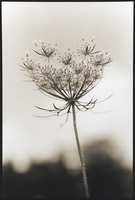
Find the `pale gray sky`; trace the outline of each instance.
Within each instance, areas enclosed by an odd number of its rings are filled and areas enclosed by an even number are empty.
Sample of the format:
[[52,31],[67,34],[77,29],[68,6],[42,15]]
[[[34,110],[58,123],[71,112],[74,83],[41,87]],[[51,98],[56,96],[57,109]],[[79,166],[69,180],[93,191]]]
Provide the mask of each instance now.
[[74,158],[74,165],[78,164],[77,150],[72,123],[72,115],[67,122],[59,131],[59,126],[65,121],[65,117],[55,117],[44,119],[34,117],[34,115],[46,115],[46,113],[36,109],[34,105],[51,108],[53,100],[45,96],[36,90],[36,86],[30,82],[23,82],[28,79],[21,70],[19,66],[22,62],[21,58],[25,56],[25,50],[31,51],[33,48],[31,41],[40,39],[45,41],[48,45],[58,43],[59,51],[66,51],[69,47],[73,50],[82,43],[82,38],[89,40],[91,36],[95,36],[98,49],[106,50],[111,49],[114,60],[110,65],[105,68],[104,77],[100,83],[84,100],[88,100],[93,97],[97,98],[101,100],[113,93],[112,98],[96,106],[95,111],[103,111],[112,110],[104,114],[95,114],[89,111],[80,113],[77,113],[78,128],[80,139],[83,146],[86,142],[107,137],[112,140],[120,151],[120,157],[124,156],[125,162],[130,168],[132,165],[132,111],[132,97],[133,49],[133,2],[64,2],[45,2],[2,2],[2,39],[3,61],[3,163],[12,160],[15,166],[23,170],[27,168],[32,160],[42,161],[41,160],[55,159],[58,152],[66,151],[68,159]]

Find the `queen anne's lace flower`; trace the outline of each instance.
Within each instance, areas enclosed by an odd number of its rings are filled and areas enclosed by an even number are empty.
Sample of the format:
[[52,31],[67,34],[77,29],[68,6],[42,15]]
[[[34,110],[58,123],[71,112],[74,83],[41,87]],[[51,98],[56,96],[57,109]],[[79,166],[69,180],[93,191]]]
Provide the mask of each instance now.
[[45,65],[38,63],[29,58],[28,54],[26,59],[23,63],[25,69],[29,74],[32,79],[36,84],[40,90],[53,97],[63,100],[67,102],[62,108],[56,108],[56,105],[54,110],[50,111],[58,114],[63,111],[67,109],[69,114],[72,103],[75,105],[78,110],[86,110],[90,109],[94,107],[97,100],[90,100],[90,102],[83,104],[78,100],[85,95],[93,89],[101,79],[103,74],[103,70],[104,66],[111,62],[112,60],[108,52],[104,54],[97,50],[94,53],[95,45],[93,41],[89,44],[85,42],[85,44],[81,46],[80,50],[78,50],[84,57],[89,56],[89,59],[77,62],[77,60],[73,60],[73,55],[69,51],[62,56],[59,55],[59,63],[61,63],[65,66],[60,67],[60,66],[49,64],[52,57],[56,56],[56,48],[47,47],[42,41],[41,46],[41,51],[33,50],[39,55],[45,57],[45,61],[49,61]]
[[[40,50],[34,50],[37,54],[46,59],[44,60],[45,64],[41,61],[40,63],[35,60],[30,59],[27,51],[26,53],[26,57],[23,61],[23,69],[26,70],[30,77],[36,84],[39,90],[52,97],[65,101],[65,105],[59,108],[53,103],[53,109],[46,109],[35,106],[40,109],[51,112],[54,115],[64,114],[68,113],[67,114],[66,122],[68,118],[68,116],[72,108],[73,117],[73,121],[76,139],[80,160],[81,164],[83,180],[85,191],[86,198],[89,198],[89,192],[86,173],[85,164],[83,157],[83,155],[80,144],[77,130],[76,121],[75,108],[80,111],[84,110],[88,110],[93,108],[97,102],[97,98],[96,100],[91,99],[89,102],[81,102],[80,99],[85,95],[91,91],[98,83],[102,79],[104,66],[110,63],[112,60],[109,53],[102,53],[101,51],[95,50],[95,46],[93,38],[90,43],[84,42],[78,50],[79,56],[83,58],[82,60],[75,58],[75,55],[70,53],[69,51],[63,55],[58,54],[59,55],[57,59],[60,62],[54,64],[49,62],[53,61],[53,57],[57,56],[57,51],[56,47],[57,45],[53,48],[45,45],[43,41],[39,41],[41,45]],[[37,41],[33,41],[37,49],[38,48]]]

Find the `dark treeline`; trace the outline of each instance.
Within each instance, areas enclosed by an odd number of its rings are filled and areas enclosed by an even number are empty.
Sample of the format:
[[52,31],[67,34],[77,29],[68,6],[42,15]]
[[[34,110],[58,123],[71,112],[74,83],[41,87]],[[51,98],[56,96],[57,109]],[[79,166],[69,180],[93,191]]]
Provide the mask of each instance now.
[[[15,171],[11,164],[6,165],[3,169],[3,197],[6,198],[43,198],[65,198],[63,197],[72,198],[84,198],[84,193],[81,174],[81,171],[74,171],[67,168],[63,160],[61,158],[55,163],[41,163],[39,164],[33,163],[28,171],[24,173],[19,173]],[[85,147],[84,152],[86,160],[87,173],[88,179],[89,188],[90,188],[91,197],[96,198],[132,198],[133,189],[132,178],[132,171],[124,166],[121,161],[114,156],[111,152],[114,147],[112,146],[110,142],[105,140],[106,141],[99,141]],[[74,162],[73,160],[70,162]]]

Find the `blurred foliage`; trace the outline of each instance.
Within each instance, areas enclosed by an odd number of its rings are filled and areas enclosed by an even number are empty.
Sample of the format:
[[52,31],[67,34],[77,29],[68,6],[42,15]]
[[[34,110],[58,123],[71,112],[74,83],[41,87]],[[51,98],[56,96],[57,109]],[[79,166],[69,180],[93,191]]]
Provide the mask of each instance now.
[[[64,159],[60,158],[56,163],[39,163],[41,164],[32,163],[31,167],[28,171],[24,173],[20,173],[16,172],[10,163],[3,167],[3,197],[6,198],[69,198],[84,198],[84,191],[82,182],[81,171],[68,169],[65,164]],[[90,192],[92,198],[131,198],[133,193],[132,174],[132,170],[127,168],[122,164],[121,160],[115,157],[114,151],[115,147],[107,140],[98,141],[91,144],[87,144],[84,149],[84,155],[85,153],[87,171],[88,181]]]

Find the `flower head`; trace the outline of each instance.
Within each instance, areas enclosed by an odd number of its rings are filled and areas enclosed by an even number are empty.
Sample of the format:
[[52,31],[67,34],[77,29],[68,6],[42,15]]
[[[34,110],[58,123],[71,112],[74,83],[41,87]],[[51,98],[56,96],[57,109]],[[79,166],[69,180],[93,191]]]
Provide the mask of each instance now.
[[[41,44],[41,47],[39,51],[35,50],[33,51],[35,52],[39,55],[41,55],[44,59],[45,57],[45,62],[47,60],[49,63],[51,59],[52,61],[52,58],[56,56],[56,52],[58,51],[56,48],[57,44],[55,44],[55,47],[50,47],[50,43],[47,47],[42,40],[41,42],[40,40]],[[38,46],[36,42],[35,45],[36,43],[36,48]]]
[[69,66],[74,62],[73,57],[73,55],[72,54],[68,52],[69,53],[64,52],[66,53],[62,56],[60,54],[58,61],[59,59],[59,63],[61,63],[65,66],[68,66],[69,64]]
[[87,57],[89,57],[93,54],[95,54],[101,51],[94,51],[96,44],[94,42],[94,38],[92,38],[88,44],[88,42],[84,42],[84,38],[83,41],[83,45],[82,43],[80,48],[77,48],[79,56],[85,57],[83,58],[85,59]]
[[103,66],[109,64],[112,60],[111,55],[110,57],[110,52],[105,52],[107,53],[101,53],[96,55],[92,55],[90,59],[90,61],[93,65],[98,66]]
[[[27,56],[26,59],[23,63],[25,69],[41,91],[50,96],[62,100],[66,102],[64,106],[58,108],[53,104],[54,108],[53,110],[49,110],[38,107],[38,108],[52,112],[57,115],[64,111],[66,111],[68,114],[73,103],[78,110],[85,110],[92,109],[95,105],[97,101],[92,99],[87,103],[83,103],[79,100],[81,98],[92,90],[98,83],[102,78],[103,73],[103,69],[106,64],[110,63],[112,59],[108,53],[105,54],[99,53],[101,51],[93,52],[95,46],[85,44],[81,49],[82,54],[86,55],[91,55],[87,61],[88,62],[82,61],[77,62],[77,61],[73,60],[73,56],[68,51],[64,56],[60,56],[60,62],[64,64],[64,67],[56,66],[52,65],[48,62],[49,64],[43,65],[34,61]],[[45,57],[49,61],[52,57],[56,55],[55,48],[47,47],[42,43],[40,52],[35,51],[36,53]]]

